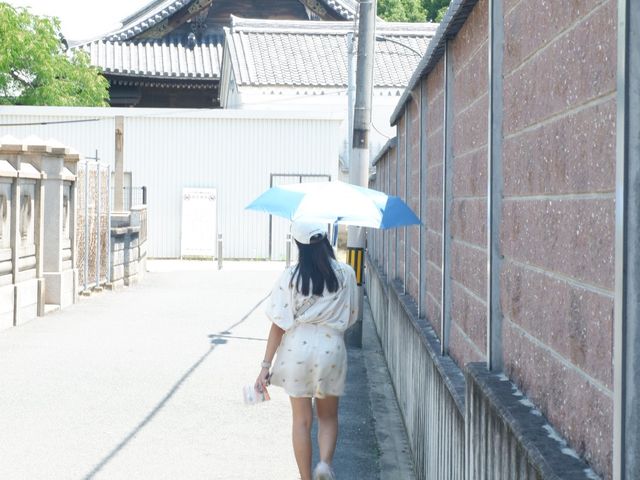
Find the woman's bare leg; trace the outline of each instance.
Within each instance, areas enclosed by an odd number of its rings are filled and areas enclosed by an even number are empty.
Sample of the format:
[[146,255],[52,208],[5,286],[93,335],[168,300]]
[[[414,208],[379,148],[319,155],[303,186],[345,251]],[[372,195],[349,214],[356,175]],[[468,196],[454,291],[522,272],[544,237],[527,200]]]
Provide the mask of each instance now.
[[292,424],[292,433],[293,447],[296,460],[301,476],[301,480],[311,480],[312,460],[311,428],[312,424],[312,407],[311,398],[298,398],[290,397],[292,408],[293,421]]
[[318,419],[318,439],[320,459],[330,465],[331,465],[336,446],[338,431],[338,409],[339,397],[333,396],[329,396],[323,399],[316,399],[316,404]]

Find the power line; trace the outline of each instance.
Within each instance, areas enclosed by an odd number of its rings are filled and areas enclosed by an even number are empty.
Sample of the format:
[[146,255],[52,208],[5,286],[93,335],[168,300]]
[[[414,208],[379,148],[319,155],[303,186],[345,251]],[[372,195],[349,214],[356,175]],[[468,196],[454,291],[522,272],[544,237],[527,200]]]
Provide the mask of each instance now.
[[43,125],[62,124],[81,123],[94,122],[104,120],[109,117],[103,118],[81,119],[71,120],[49,121],[34,122],[16,123],[8,123],[0,124],[0,127],[21,126],[38,126]]

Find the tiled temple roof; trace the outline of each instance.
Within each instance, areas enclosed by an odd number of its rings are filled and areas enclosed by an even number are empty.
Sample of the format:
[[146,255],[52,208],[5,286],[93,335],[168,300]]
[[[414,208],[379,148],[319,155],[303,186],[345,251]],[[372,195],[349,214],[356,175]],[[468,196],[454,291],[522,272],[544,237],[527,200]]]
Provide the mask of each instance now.
[[[232,17],[231,28],[225,30],[225,40],[237,84],[257,86],[297,86],[342,87],[347,85],[347,34],[353,31],[353,22],[250,20]],[[377,35],[374,80],[375,87],[399,87],[404,88],[420,60],[437,28],[437,24],[423,23],[390,23],[379,21],[376,28]]]
[[[136,12],[122,20],[122,26],[118,29],[105,35],[103,39],[111,41],[123,41],[131,39],[164,22],[168,22],[169,17],[181,10],[186,9],[195,12],[203,9],[211,4],[211,0],[154,0]],[[334,12],[337,16],[346,20],[354,20],[357,10],[357,0],[300,0],[304,5],[308,2],[318,3]]]
[[217,38],[199,42],[192,48],[177,42],[156,41],[140,42],[115,42],[104,40],[98,40],[76,47],[89,54],[91,64],[100,68],[107,74],[122,76],[173,79],[216,80],[220,79],[220,69],[222,57],[222,46]]

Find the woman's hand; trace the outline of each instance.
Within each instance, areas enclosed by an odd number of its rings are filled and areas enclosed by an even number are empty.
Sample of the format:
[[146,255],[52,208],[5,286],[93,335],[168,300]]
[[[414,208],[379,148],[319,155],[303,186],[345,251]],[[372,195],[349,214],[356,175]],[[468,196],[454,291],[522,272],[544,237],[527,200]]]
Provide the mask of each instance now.
[[270,373],[268,368],[262,368],[254,386],[257,391],[262,392],[263,392],[264,387],[265,389],[269,384]]

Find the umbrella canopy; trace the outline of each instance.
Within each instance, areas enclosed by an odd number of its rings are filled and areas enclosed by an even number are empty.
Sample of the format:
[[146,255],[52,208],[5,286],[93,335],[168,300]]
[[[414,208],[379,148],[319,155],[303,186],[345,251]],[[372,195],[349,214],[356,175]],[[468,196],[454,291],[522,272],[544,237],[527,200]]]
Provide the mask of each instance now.
[[292,221],[302,219],[310,221],[386,229],[416,224],[420,224],[418,217],[399,197],[391,196],[379,191],[336,181],[292,184],[273,187],[262,194],[246,207],[247,209],[261,211],[286,218]]

